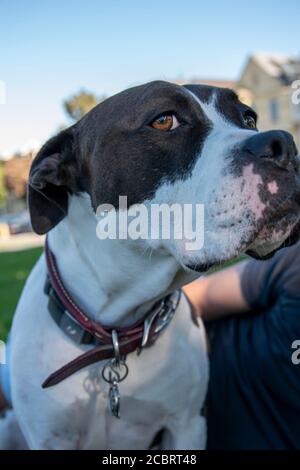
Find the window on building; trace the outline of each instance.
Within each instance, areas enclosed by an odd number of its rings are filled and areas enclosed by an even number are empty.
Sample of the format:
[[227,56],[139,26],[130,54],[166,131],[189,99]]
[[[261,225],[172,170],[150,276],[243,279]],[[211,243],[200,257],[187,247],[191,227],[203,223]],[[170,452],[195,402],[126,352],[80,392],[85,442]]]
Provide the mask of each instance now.
[[276,99],[272,99],[269,103],[270,115],[272,122],[274,123],[278,122],[279,118],[279,105],[277,100]]

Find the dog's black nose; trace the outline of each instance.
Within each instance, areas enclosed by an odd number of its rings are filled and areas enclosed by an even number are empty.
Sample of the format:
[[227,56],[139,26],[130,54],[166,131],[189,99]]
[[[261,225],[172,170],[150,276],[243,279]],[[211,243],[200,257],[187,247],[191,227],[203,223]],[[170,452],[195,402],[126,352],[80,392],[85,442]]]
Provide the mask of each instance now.
[[255,157],[265,159],[272,160],[274,163],[283,168],[287,168],[290,162],[294,163],[297,153],[297,149],[291,134],[285,131],[277,130],[272,130],[274,131],[261,132],[254,135],[245,141],[245,150]]

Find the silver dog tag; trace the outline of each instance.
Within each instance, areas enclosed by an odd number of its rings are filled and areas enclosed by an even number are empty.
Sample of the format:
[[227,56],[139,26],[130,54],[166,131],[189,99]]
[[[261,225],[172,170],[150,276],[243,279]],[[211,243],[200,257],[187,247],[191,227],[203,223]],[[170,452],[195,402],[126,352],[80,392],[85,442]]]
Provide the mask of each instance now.
[[109,397],[111,413],[117,418],[120,418],[120,394],[118,384],[116,381],[113,381],[110,387],[109,393]]
[[128,367],[123,359],[120,363],[114,358],[108,361],[102,370],[102,378],[110,385],[109,392],[109,403],[111,412],[116,418],[120,418],[120,393],[118,384],[126,378],[128,374]]

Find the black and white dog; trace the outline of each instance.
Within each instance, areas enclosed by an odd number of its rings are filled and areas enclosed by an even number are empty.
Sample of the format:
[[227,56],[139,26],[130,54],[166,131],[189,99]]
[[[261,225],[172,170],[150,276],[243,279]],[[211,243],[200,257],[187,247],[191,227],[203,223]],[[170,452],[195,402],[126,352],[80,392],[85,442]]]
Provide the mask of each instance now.
[[[61,278],[72,298],[94,322],[113,327],[127,327],[143,319],[151,303],[196,277],[195,272],[205,272],[209,267],[245,252],[262,258],[295,238],[299,222],[300,186],[296,148],[291,135],[282,131],[257,132],[255,111],[240,102],[233,90],[197,85],[179,86],[161,80],[126,90],[98,105],[73,126],[48,141],[34,160],[30,175],[29,200],[32,224],[37,233],[48,233],[49,246],[56,260]],[[0,422],[0,447],[19,447],[26,444],[31,449],[128,449],[149,448],[155,435],[162,430],[162,448],[195,449],[205,447],[205,419],[199,414],[205,398],[208,376],[204,329],[192,323],[188,303],[182,296],[172,322],[153,344],[139,355],[132,353],[126,357],[130,375],[120,384],[122,411],[121,419],[116,419],[110,412],[107,400],[109,385],[100,377],[104,362],[89,365],[55,386],[45,390],[40,387],[47,376],[92,347],[77,344],[60,329],[49,314],[44,286],[47,273],[45,258],[43,254],[28,279],[16,312],[11,333],[10,358],[11,387],[13,407]],[[204,246],[199,251],[187,251],[182,240],[100,240],[96,237],[97,209],[103,202],[118,206],[119,195],[127,195],[129,207],[139,203],[203,203],[205,208]]]

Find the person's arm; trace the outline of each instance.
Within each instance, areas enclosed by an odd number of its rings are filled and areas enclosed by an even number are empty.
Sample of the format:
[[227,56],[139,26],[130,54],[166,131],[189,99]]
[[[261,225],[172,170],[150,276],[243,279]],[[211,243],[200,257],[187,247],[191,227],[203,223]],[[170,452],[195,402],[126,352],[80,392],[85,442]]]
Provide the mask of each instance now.
[[[292,247],[280,249],[271,259],[264,261],[251,260],[246,261],[207,277],[201,278],[186,286],[184,290],[194,308],[195,312],[206,320],[212,320],[230,314],[246,311],[264,311],[279,302],[285,302],[285,309],[279,308],[278,312],[287,311],[287,307],[293,310],[299,310],[300,294],[300,242]],[[294,321],[298,329],[299,315],[293,315],[288,318],[290,327]],[[278,315],[278,322],[285,319],[285,315]]]
[[204,320],[209,321],[230,314],[246,311],[250,309],[243,295],[241,287],[241,275],[248,261],[245,261],[219,272],[199,279],[185,286],[183,289],[189,300],[194,308],[194,314],[201,316]]

